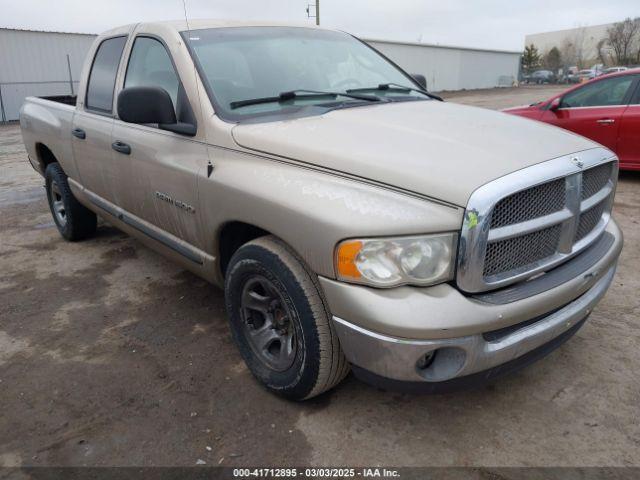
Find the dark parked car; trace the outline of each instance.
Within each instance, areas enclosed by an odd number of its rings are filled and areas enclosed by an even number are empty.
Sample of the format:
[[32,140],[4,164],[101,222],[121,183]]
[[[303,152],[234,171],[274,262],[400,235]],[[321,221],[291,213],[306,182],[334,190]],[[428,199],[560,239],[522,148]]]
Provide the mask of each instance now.
[[526,83],[533,83],[537,84],[550,83],[554,83],[556,80],[556,76],[552,71],[546,70],[538,70],[527,76],[526,75],[524,79]]

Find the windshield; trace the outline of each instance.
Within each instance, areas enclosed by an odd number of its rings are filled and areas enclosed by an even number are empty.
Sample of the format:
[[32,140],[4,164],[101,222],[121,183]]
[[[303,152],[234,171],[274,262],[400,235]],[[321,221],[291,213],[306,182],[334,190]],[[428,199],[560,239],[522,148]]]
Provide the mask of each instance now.
[[276,100],[255,104],[248,102],[238,109],[238,102],[270,97],[277,97],[284,92],[307,90],[345,93],[353,89],[373,89],[366,94],[394,101],[428,99],[425,95],[418,92],[392,88],[375,90],[381,84],[398,84],[413,88],[419,87],[407,75],[365,44],[345,33],[300,27],[227,27],[181,32],[190,49],[218,115],[227,120],[240,120],[261,115],[288,114],[306,107],[330,107],[369,104],[361,99],[344,97],[326,97],[298,95],[285,101]]

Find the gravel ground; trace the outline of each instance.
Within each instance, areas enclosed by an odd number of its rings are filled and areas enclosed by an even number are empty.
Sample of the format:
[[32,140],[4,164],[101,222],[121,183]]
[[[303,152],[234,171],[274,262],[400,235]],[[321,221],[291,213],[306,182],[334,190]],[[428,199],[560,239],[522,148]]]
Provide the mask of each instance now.
[[[103,224],[96,239],[80,243],[67,243],[57,234],[47,207],[41,178],[29,167],[16,124],[0,128],[0,465],[146,465],[194,465],[200,460],[210,465],[269,465],[546,466],[640,465],[640,336],[638,291],[640,287],[640,174],[622,174],[614,212],[625,233],[626,243],[614,284],[583,329],[569,342],[545,359],[519,373],[476,391],[434,396],[414,396],[376,390],[350,377],[331,393],[303,404],[290,403],[265,392],[250,376],[234,346],[226,322],[221,291],[177,267],[117,230]],[[524,87],[516,89],[445,93],[448,100],[496,109],[549,98],[559,87]]]

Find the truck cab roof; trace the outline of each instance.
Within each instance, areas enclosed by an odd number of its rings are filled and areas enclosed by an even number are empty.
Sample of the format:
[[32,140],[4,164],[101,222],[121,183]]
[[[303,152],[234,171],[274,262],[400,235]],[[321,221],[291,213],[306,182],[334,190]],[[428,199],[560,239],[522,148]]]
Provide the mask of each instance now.
[[150,26],[163,27],[179,32],[190,30],[197,30],[215,28],[248,27],[295,27],[330,30],[326,28],[306,23],[296,22],[268,21],[243,20],[221,19],[190,19],[187,24],[187,20],[170,20],[153,22],[135,23],[120,26],[101,33],[100,36],[106,37],[120,34],[131,31],[133,28]]

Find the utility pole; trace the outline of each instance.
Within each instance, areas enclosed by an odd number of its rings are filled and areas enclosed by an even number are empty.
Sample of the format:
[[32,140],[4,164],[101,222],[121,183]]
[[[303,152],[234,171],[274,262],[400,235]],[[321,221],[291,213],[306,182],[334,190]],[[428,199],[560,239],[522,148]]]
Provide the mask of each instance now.
[[[316,0],[314,4],[308,4],[306,10],[308,18],[315,18],[315,21],[316,25],[320,26],[320,0]],[[311,6],[315,7],[315,15],[311,15],[310,11],[310,7],[313,7]]]
[[74,90],[72,74],[70,62],[70,58],[69,54],[66,55],[68,70],[69,78],[69,82],[71,94],[73,97],[74,93]]

